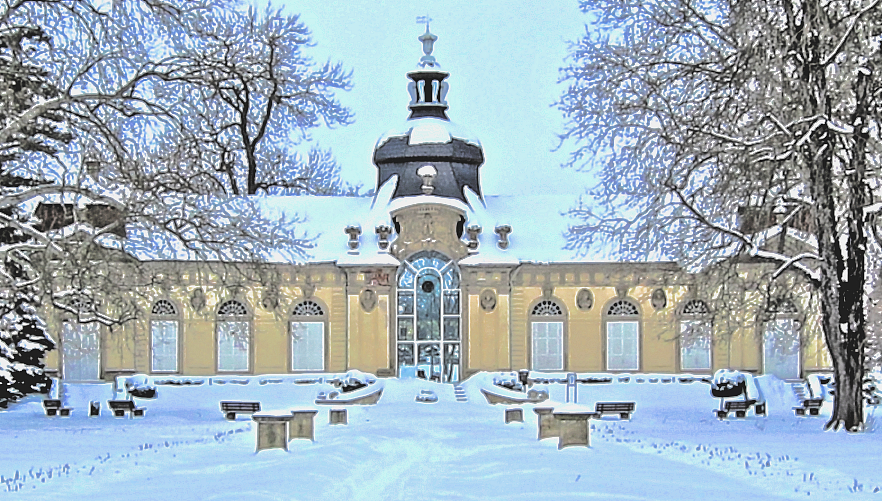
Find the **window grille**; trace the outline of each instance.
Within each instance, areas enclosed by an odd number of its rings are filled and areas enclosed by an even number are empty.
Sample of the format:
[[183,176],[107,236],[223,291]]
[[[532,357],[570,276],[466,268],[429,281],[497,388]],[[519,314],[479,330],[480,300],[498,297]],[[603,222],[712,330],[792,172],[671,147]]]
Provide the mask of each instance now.
[[607,315],[614,316],[635,316],[639,315],[639,311],[635,305],[631,302],[626,300],[618,300],[608,307]]
[[694,299],[687,302],[684,306],[682,312],[683,315],[706,315],[709,313],[709,309],[704,301],[696,299]]
[[535,316],[562,316],[563,314],[562,308],[555,301],[551,300],[542,300],[532,310],[531,314]]
[[177,312],[175,306],[171,302],[167,300],[161,299],[155,303],[150,314],[158,316],[176,316]]
[[229,300],[221,305],[218,310],[218,316],[247,316],[248,314],[247,308],[241,302],[234,300]]
[[767,311],[771,313],[778,314],[797,314],[798,310],[792,301],[785,299],[779,300],[772,303],[768,306]]
[[324,314],[323,310],[320,305],[313,301],[307,300],[298,304],[293,308],[292,315],[295,316],[323,316]]

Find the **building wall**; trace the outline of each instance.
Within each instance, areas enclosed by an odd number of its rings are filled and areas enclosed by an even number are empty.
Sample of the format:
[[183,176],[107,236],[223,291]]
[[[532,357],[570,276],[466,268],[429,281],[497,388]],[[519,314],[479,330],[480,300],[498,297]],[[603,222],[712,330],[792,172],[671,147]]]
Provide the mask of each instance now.
[[[180,312],[180,372],[189,375],[211,375],[217,373],[217,307],[231,297],[248,305],[252,329],[250,374],[290,372],[290,315],[292,307],[307,297],[316,300],[326,312],[326,370],[333,373],[353,369],[385,375],[395,374],[395,279],[376,284],[376,270],[345,269],[328,263],[296,267],[277,265],[278,306],[265,306],[266,287],[257,284],[241,287],[223,287],[216,277],[193,272],[182,274],[177,282],[163,287],[150,286],[133,292],[132,297],[145,315],[121,326],[101,327],[101,369],[106,375],[118,370],[149,373],[151,360],[149,312],[156,300],[169,299]],[[606,372],[605,310],[614,299],[627,296],[640,310],[640,371],[673,373],[679,371],[679,308],[691,295],[690,276],[670,274],[664,265],[585,264],[468,267],[462,271],[463,376],[479,371],[516,370],[531,367],[530,308],[544,297],[554,299],[565,309],[565,371]],[[723,367],[762,373],[763,296],[746,294],[739,308],[728,318],[714,320],[712,371]],[[808,302],[801,302],[802,373],[829,369],[830,363],[820,331],[815,308]],[[66,313],[46,316],[50,331],[58,342]],[[47,368],[61,368],[62,345],[47,356]],[[577,296],[582,289],[590,290],[594,304],[588,309],[577,304]],[[664,290],[668,303],[662,308],[653,308],[652,295],[656,289]],[[376,293],[376,303],[366,309],[361,296],[369,288]],[[204,290],[205,305],[195,309],[192,299],[196,289]],[[482,293],[492,292],[493,306],[482,304]],[[808,297],[807,292],[792,284],[796,298]],[[380,274],[394,277],[394,268]]]

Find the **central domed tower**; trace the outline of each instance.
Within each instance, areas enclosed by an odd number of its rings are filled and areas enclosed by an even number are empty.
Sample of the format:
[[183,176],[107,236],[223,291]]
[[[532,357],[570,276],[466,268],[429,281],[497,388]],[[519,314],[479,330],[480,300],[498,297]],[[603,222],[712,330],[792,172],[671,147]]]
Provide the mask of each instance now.
[[431,33],[427,24],[425,33],[417,39],[422,43],[424,55],[420,59],[416,70],[406,73],[410,81],[407,88],[411,99],[409,105],[410,115],[404,126],[393,130],[383,135],[374,148],[373,161],[378,169],[378,189],[392,177],[397,176],[396,187],[392,199],[421,195],[431,195],[455,199],[468,203],[465,193],[466,186],[482,198],[479,177],[479,168],[484,161],[483,151],[479,141],[451,122],[447,116],[448,105],[446,99],[449,85],[445,80],[450,74],[442,70],[432,53],[437,36]]

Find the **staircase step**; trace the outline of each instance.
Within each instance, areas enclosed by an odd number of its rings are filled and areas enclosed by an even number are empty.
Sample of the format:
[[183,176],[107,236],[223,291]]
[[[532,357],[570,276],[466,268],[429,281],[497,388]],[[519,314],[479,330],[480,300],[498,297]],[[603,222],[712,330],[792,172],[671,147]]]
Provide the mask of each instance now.
[[468,402],[468,398],[466,393],[464,389],[460,386],[456,385],[458,386],[454,386],[454,393],[455,397],[458,402]]

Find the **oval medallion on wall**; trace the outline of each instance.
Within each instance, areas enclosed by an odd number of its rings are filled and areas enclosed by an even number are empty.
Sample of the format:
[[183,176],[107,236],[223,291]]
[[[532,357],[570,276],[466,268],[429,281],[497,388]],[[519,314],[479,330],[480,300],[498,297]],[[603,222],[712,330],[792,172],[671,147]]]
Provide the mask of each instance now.
[[588,311],[593,307],[594,300],[593,295],[589,289],[583,288],[578,291],[576,297],[576,305],[579,310]]
[[667,303],[667,299],[664,290],[659,288],[654,291],[651,296],[651,304],[655,310],[660,310],[666,307]]
[[491,289],[486,289],[481,292],[480,301],[481,307],[484,311],[489,312],[494,310],[497,303],[497,299],[495,291]]
[[359,301],[361,306],[365,312],[369,312],[373,310],[377,305],[378,300],[377,293],[372,289],[363,289],[359,295]]

